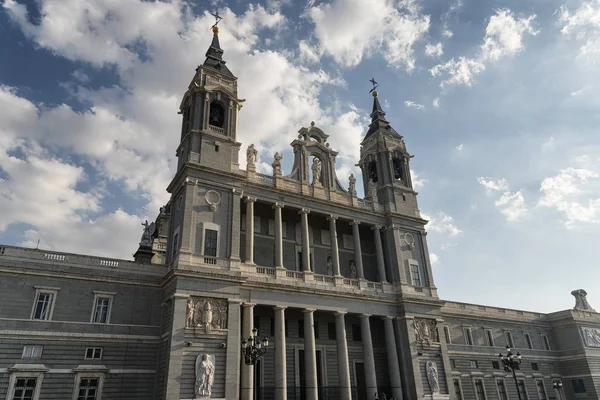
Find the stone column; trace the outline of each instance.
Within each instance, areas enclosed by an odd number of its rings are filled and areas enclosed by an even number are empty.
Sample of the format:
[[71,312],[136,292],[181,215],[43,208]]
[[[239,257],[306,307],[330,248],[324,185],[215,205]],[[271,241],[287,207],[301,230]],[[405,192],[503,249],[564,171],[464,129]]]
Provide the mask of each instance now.
[[230,248],[230,252],[229,256],[231,260],[240,261],[240,232],[241,226],[240,199],[240,189],[232,189],[232,206],[231,227]]
[[365,376],[366,391],[368,399],[374,398],[377,391],[377,383],[376,378],[374,356],[369,319],[370,315],[366,314],[362,314],[360,315],[364,362]]
[[245,248],[245,262],[249,264],[254,264],[254,203],[257,199],[254,197],[246,197],[246,226],[245,237],[246,241]]
[[286,364],[286,349],[285,326],[285,307],[277,306],[274,309],[275,347],[275,398],[279,400],[287,400],[287,387]]
[[330,236],[333,270],[334,276],[341,276],[339,260],[339,252],[337,235],[336,222],[338,217],[334,215],[330,215],[328,218],[329,222]]
[[[254,366],[242,363],[241,384],[241,400],[253,400],[254,394]],[[243,310],[242,338],[247,340],[251,336],[252,332],[254,319],[254,304],[246,303],[242,304]]]
[[336,339],[338,360],[339,376],[340,400],[352,400],[349,363],[346,333],[345,326],[345,312],[335,312],[336,326]]
[[362,253],[360,241],[360,235],[358,226],[361,222],[354,220],[349,223],[352,225],[353,237],[355,265],[357,269],[357,274],[359,279],[364,279],[364,274],[362,258]]
[[275,212],[274,218],[275,238],[275,268],[283,268],[283,235],[282,212],[282,208],[285,206],[281,203],[276,203],[272,206]]
[[185,340],[184,338],[187,312],[187,301],[190,296],[176,293],[171,299],[172,307],[172,326],[170,334],[170,344],[166,385],[166,399],[180,399],[180,377],[182,373],[183,361],[183,351]]
[[227,330],[228,328],[226,348],[226,363],[227,367],[225,377],[225,398],[238,398],[240,391],[240,373],[241,359],[240,355],[241,331],[240,306],[241,300],[229,300],[228,307]]
[[382,226],[376,225],[371,228],[374,232],[374,239],[376,250],[376,254],[377,264],[380,282],[385,283],[387,282],[387,277],[385,268],[385,264],[382,245],[380,230]]
[[305,376],[306,400],[318,400],[318,387],[316,359],[315,337],[314,332],[314,309],[304,309],[304,334]]
[[381,318],[384,320],[385,336],[387,355],[389,375],[391,389],[394,399],[402,400],[403,398],[401,379],[398,355],[397,350],[393,324],[393,318],[388,316]]
[[304,272],[311,272],[310,263],[310,239],[309,232],[308,215],[310,212],[310,210],[304,208],[299,211],[301,215],[301,224],[302,246],[302,252],[303,268]]

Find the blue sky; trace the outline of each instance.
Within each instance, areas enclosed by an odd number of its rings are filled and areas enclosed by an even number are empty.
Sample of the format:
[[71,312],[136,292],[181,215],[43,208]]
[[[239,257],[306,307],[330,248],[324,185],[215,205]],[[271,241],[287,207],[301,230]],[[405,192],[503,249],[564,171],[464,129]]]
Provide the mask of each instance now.
[[600,0],[538,0],[518,1],[360,0],[235,2],[140,2],[132,0],[40,0],[26,2],[3,0],[0,17],[0,243],[34,247],[39,238],[41,248],[127,258],[137,249],[143,219],[152,219],[168,198],[165,188],[173,174],[180,127],[178,104],[211,40],[213,19],[208,12],[218,8],[223,17],[220,39],[229,68],[239,77],[240,97],[247,99],[240,115],[239,138],[244,148],[253,142],[259,150],[259,169],[268,173],[273,151],[284,151],[284,170],[292,159],[289,145],[299,129],[313,121],[330,135],[331,146],[340,152],[337,162],[339,179],[346,182],[358,159],[360,141],[366,130],[371,103],[369,78],[376,76],[381,102],[393,127],[404,136],[409,150],[414,156],[412,167],[422,213],[430,220],[428,237],[436,284],[443,299],[549,312],[573,307],[572,289],[586,288],[592,306],[600,306],[600,279],[595,248],[600,239],[600,147],[599,122]]

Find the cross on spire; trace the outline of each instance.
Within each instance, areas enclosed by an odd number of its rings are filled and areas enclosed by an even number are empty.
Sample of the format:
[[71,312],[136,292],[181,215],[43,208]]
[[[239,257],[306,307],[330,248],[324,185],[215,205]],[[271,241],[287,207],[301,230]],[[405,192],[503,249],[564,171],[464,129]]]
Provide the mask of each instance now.
[[372,83],[373,87],[369,92],[369,93],[373,93],[373,92],[377,93],[375,91],[377,88],[379,84],[375,80],[373,76],[371,80],[368,80]]
[[217,27],[218,23],[222,20],[222,17],[218,14],[218,10],[216,10],[215,13],[211,13],[211,15],[215,17],[215,24],[211,27],[213,28]]

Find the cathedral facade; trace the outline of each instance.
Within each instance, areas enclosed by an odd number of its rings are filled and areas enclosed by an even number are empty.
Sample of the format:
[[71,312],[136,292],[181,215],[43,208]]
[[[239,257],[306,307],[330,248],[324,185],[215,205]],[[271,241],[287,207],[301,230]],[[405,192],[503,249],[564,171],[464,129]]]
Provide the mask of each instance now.
[[[70,399],[74,400],[127,399],[183,400],[208,398],[253,400],[492,399],[598,399],[600,395],[600,315],[587,303],[585,290],[573,290],[576,302],[574,309],[545,314],[449,301],[438,298],[427,247],[426,222],[420,215],[410,173],[410,155],[403,137],[387,121],[374,89],[371,122],[362,142],[359,161],[365,197],[358,198],[355,177],[350,175],[348,188],[339,182],[335,168],[337,152],[329,146],[328,135],[311,122],[291,143],[294,158],[290,172],[284,170],[280,153],[272,155],[272,174],[256,172],[257,151],[252,144],[243,150],[247,167],[239,167],[238,116],[244,100],[238,98],[238,80],[225,64],[216,26],[204,64],[198,67],[180,105],[182,118],[177,171],[167,189],[172,196],[153,223],[145,224],[142,239],[132,261],[7,246],[0,246],[0,398],[9,400]],[[507,354],[507,345],[515,355],[515,366],[506,370],[499,354]]]

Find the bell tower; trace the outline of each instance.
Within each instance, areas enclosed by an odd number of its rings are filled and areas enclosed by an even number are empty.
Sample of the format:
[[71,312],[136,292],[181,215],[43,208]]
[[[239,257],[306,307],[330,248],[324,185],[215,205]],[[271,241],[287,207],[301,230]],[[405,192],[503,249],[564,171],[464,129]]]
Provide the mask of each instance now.
[[403,137],[393,129],[389,122],[385,118],[386,114],[383,110],[378,99],[378,93],[375,86],[372,90],[373,106],[369,128],[361,144],[359,167],[361,168],[363,179],[365,197],[381,204],[386,212],[408,213],[414,217],[418,212],[415,193],[413,189],[409,163],[412,156],[407,151]]
[[207,51],[204,63],[197,68],[194,76],[181,102],[179,112],[182,116],[181,137],[179,146],[177,150],[178,164],[178,170],[187,164],[195,164],[230,172],[238,169],[238,156],[240,145],[237,141],[237,128],[238,114],[244,100],[238,99],[238,92],[237,79],[227,67],[219,41],[219,28],[216,24],[212,27],[213,35],[212,41]]

